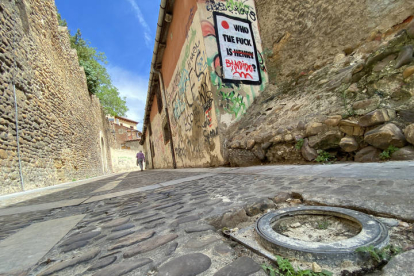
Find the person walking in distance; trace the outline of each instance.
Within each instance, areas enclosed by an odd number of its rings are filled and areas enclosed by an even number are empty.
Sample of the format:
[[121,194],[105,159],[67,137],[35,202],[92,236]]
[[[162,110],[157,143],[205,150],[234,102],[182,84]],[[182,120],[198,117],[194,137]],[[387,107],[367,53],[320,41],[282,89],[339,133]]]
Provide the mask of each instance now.
[[137,160],[137,167],[139,164],[139,166],[142,172],[143,170],[143,162],[145,162],[145,157],[143,153],[141,152],[143,151],[139,151],[139,154],[138,152],[136,156]]

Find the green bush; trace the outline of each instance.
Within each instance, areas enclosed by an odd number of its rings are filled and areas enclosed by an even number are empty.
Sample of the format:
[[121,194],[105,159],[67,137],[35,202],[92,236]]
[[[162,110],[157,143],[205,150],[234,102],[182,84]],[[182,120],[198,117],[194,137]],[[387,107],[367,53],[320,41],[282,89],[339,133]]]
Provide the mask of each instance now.
[[304,139],[298,139],[295,145],[295,147],[297,150],[301,150],[301,147],[302,149],[304,143]]
[[327,152],[322,150],[318,150],[318,155],[315,161],[319,163],[330,164],[336,160],[335,156],[334,156]]

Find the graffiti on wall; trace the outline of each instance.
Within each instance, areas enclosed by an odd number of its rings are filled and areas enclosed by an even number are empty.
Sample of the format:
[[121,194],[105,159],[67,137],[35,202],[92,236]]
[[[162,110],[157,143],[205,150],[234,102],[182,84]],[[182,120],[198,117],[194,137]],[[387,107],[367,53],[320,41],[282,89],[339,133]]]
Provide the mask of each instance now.
[[195,159],[200,158],[204,158],[202,147],[199,143],[194,143],[189,137],[185,138],[182,136],[180,136],[180,139],[177,139],[177,143],[174,148],[176,156],[181,162],[190,161],[190,162]]
[[201,27],[207,51],[207,56],[210,72],[210,76],[217,102],[218,111],[221,114],[232,114],[232,120],[226,123],[231,123],[240,118],[246,111],[257,95],[264,89],[267,78],[266,68],[263,57],[261,53],[261,43],[258,28],[253,0],[199,0],[199,2],[205,5],[203,16],[201,19]]
[[250,5],[246,4],[246,1],[228,0],[224,1],[216,0],[206,0],[205,2],[206,6],[206,10],[210,12],[226,12],[244,17],[249,20],[254,21],[257,19],[255,11]]
[[[228,113],[232,114],[236,117],[237,117],[245,113],[247,110],[244,97],[236,92],[232,91],[228,93],[226,93],[222,91],[220,91],[221,98],[220,99],[220,106]],[[246,95],[247,98],[250,95]]]
[[[217,123],[215,113],[214,96],[211,87],[211,81],[206,51],[199,22],[198,13],[193,16],[190,10],[190,17],[193,17],[192,21],[197,23],[190,26],[180,57],[170,83],[166,92],[167,101],[172,111],[170,115],[171,127],[173,136],[174,150],[178,166],[199,166],[209,161],[215,147],[213,145],[218,134]],[[216,154],[219,153],[219,147]]]
[[195,100],[199,98],[202,101],[205,111],[211,107],[212,100],[212,94],[207,83],[207,59],[205,55],[205,52],[200,50],[200,41],[195,41],[191,48],[187,46],[185,56],[188,57],[182,69],[179,66],[178,70],[180,73],[176,74],[172,84],[172,88],[169,94],[172,104],[173,113],[175,122],[179,120],[184,113],[185,121],[191,124],[193,115],[189,112],[184,112],[190,108],[192,108]]
[[[192,130],[194,126],[202,128],[212,127],[212,118],[211,113],[213,105],[213,94],[210,88],[209,83],[208,65],[206,55],[204,50],[200,48],[201,41],[194,39],[195,34],[193,31],[189,41],[193,43],[190,47],[186,47],[184,55],[186,62],[182,63],[183,68],[178,67],[178,72],[172,81],[168,96],[172,104],[174,128],[180,124],[184,126],[184,130],[188,132]],[[199,113],[204,113],[204,121],[200,121]],[[202,111],[198,106],[200,103]]]

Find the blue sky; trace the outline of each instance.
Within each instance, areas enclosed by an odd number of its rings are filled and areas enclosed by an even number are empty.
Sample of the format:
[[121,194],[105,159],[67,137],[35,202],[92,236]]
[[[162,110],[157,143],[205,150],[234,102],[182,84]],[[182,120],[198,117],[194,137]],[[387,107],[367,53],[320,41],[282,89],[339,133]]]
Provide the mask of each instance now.
[[83,38],[91,42],[92,46],[105,53],[108,61],[107,68],[113,83],[119,89],[121,96],[126,96],[128,109],[127,117],[139,122],[138,129],[142,128],[147,89],[158,16],[160,1],[156,0],[55,0],[57,8],[63,19],[67,20],[68,26],[73,35],[77,29],[81,30]]

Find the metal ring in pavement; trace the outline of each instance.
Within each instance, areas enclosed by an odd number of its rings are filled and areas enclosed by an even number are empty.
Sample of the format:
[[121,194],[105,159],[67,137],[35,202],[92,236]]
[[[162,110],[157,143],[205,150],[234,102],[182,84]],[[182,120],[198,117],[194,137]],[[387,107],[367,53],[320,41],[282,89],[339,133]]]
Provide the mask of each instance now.
[[[338,265],[345,260],[349,260],[359,263],[366,260],[367,256],[355,252],[356,249],[363,246],[368,246],[372,245],[377,248],[382,248],[389,242],[388,229],[379,221],[369,215],[353,210],[341,208],[320,206],[300,206],[291,208],[277,210],[266,214],[259,219],[256,224],[256,229],[259,239],[260,244],[268,250],[275,254],[307,261]],[[272,229],[272,224],[278,220],[290,216],[295,216],[297,215],[328,215],[347,219],[358,223],[361,227],[361,231],[355,236],[348,239],[327,243],[312,242],[300,240],[288,237],[278,233]]]

